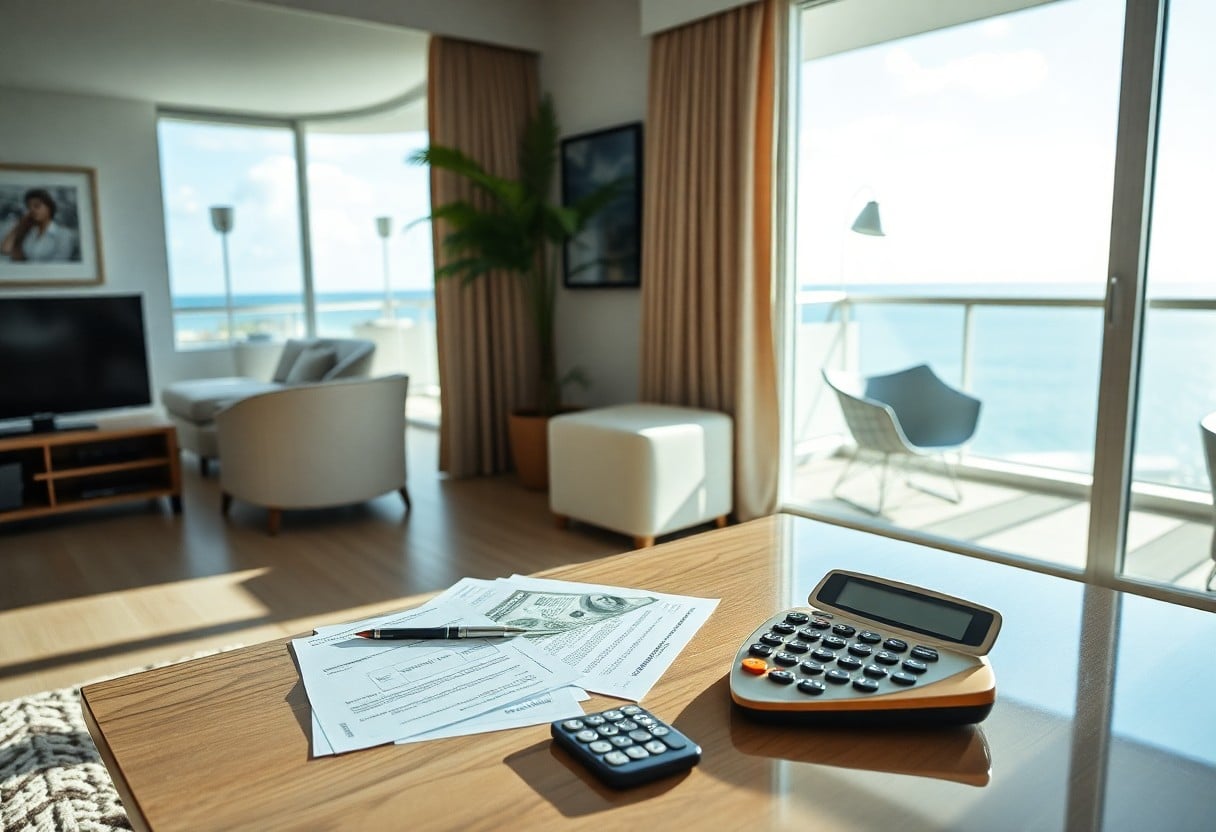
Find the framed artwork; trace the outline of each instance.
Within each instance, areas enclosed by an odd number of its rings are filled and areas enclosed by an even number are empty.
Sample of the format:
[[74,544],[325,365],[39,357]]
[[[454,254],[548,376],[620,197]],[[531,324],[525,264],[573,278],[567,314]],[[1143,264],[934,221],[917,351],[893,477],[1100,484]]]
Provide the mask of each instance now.
[[642,128],[640,122],[569,137],[561,141],[561,175],[563,204],[568,206],[605,184],[617,181],[621,183],[619,194],[592,218],[585,229],[566,243],[563,254],[564,268],[563,284],[568,288],[638,287],[640,283],[641,223]]
[[86,285],[102,283],[104,275],[99,234],[95,169],[90,168],[0,163],[0,288],[42,285]]

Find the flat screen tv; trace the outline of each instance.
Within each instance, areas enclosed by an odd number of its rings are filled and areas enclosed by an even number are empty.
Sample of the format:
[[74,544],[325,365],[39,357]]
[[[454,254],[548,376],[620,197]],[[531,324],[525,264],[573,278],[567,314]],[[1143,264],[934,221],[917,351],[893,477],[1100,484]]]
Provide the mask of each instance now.
[[150,405],[151,401],[141,296],[91,295],[83,296],[0,297],[0,420],[29,419],[31,424],[3,431],[9,434],[88,428],[88,425],[57,423],[57,415]]

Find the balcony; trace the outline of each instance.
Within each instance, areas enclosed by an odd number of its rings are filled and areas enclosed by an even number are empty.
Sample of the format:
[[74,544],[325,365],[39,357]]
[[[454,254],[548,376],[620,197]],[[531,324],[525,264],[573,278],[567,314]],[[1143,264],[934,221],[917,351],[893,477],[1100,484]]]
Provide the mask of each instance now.
[[[797,302],[794,373],[798,380],[793,399],[793,466],[788,504],[816,516],[932,537],[945,545],[1031,560],[1052,571],[1084,571],[1088,536],[1103,302],[1096,298],[918,296],[914,295],[802,293]],[[1192,354],[1212,355],[1211,316],[1216,302],[1176,298],[1149,300],[1146,318],[1130,512],[1123,572],[1126,577],[1188,591],[1202,591],[1211,566],[1212,503],[1197,422],[1216,407],[1216,387],[1207,383],[1207,363],[1188,360]],[[819,379],[820,366],[843,368],[866,376],[923,362],[929,363],[946,380],[983,400],[979,426],[956,468],[963,499],[954,504],[908,485],[908,476],[891,476],[884,512],[879,517],[850,504],[875,505],[878,492],[877,473],[849,479],[835,498],[832,491],[853,449],[835,398]],[[911,470],[912,484],[940,482],[940,470]]]

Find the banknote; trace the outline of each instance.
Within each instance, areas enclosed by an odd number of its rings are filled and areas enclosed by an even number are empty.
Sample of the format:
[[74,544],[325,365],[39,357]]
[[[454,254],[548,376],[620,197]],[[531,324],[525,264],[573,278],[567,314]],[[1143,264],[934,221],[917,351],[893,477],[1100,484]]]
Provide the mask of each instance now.
[[490,618],[503,625],[527,628],[537,635],[549,635],[598,623],[656,602],[657,598],[646,596],[621,596],[602,593],[561,593],[521,590],[516,590],[506,599],[485,613]]

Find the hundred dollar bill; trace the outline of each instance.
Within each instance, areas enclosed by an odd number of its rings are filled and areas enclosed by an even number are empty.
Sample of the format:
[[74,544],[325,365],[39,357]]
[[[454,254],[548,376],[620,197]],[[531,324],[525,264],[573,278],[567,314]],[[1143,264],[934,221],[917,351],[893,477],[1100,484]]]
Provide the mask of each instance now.
[[484,614],[501,625],[522,627],[533,631],[528,635],[550,635],[601,622],[656,602],[657,598],[646,596],[627,597],[600,593],[562,593],[516,590],[505,600]]

